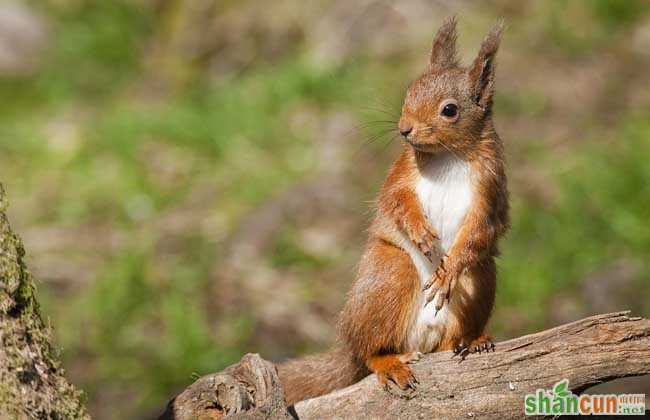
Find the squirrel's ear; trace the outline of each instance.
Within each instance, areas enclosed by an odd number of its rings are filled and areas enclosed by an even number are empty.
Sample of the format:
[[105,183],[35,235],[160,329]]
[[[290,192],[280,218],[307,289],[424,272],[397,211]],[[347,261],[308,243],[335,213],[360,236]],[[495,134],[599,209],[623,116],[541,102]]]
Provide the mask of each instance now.
[[503,22],[500,22],[492,28],[485,38],[482,44],[478,54],[469,71],[470,80],[473,90],[473,98],[476,104],[485,109],[487,109],[491,106],[494,89],[494,60],[501,40],[501,36],[504,28]]
[[430,61],[428,67],[428,72],[450,68],[458,65],[456,54],[456,40],[457,36],[456,31],[456,16],[451,16],[446,19],[438,31],[434,40],[430,57]]

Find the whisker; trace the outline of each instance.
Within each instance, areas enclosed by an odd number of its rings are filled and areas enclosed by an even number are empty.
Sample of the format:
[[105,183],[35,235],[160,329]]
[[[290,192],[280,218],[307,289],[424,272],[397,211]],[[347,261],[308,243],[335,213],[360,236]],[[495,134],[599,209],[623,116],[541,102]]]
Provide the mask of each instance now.
[[373,133],[370,133],[366,140],[362,141],[361,147],[372,144],[373,143],[387,135],[395,131],[395,129],[393,128],[385,129],[379,130]]
[[455,153],[453,151],[450,147],[444,144],[443,142],[439,141],[437,142],[453,155],[458,159],[461,160],[459,156]]
[[393,129],[397,126],[397,122],[393,121],[385,120],[375,120],[373,121],[368,121],[355,124],[351,127],[345,130],[343,134],[345,137],[360,136],[364,137],[368,134],[372,135],[375,134],[373,129],[378,128],[382,131],[388,131]]
[[378,109],[366,108],[362,108],[362,110],[367,111],[366,115],[374,116],[376,115],[382,117],[397,120],[401,114]]
[[360,124],[361,125],[371,125],[377,123],[384,123],[397,124],[397,121],[391,120],[374,120],[370,121],[366,121]]
[[485,169],[491,173],[496,179],[497,177],[497,176],[495,172],[489,166],[485,165],[484,165],[482,160],[478,160],[479,164]]
[[348,131],[352,132],[353,130],[362,133],[372,132],[373,129],[388,130],[394,129],[398,125],[392,122],[385,122],[375,121],[366,122],[357,124]]
[[383,153],[392,142],[397,138],[399,138],[399,134],[395,134],[386,141],[386,143],[382,145],[381,152]]
[[372,95],[373,97],[369,98],[370,106],[366,105],[366,108],[378,112],[384,113],[384,114],[397,117],[401,114],[401,105],[391,104],[389,100],[385,96],[380,94]]
[[401,105],[391,104],[387,98],[382,96],[379,96],[375,98],[375,102],[380,106],[385,108],[384,109],[392,110],[396,110],[399,112],[401,109]]
[[[386,143],[388,144],[394,140],[395,138],[399,136],[395,129],[391,129],[387,130],[384,130],[374,134],[369,138],[363,142],[359,146],[352,155],[353,158],[356,158],[361,152],[365,146],[368,146],[379,141],[381,142],[387,136],[389,136]],[[385,149],[385,145],[382,146],[382,150]]]
[[371,104],[370,105],[366,104],[366,105],[360,107],[360,109],[368,110],[373,111],[393,114],[397,114],[400,112],[399,111],[391,106],[386,105],[388,104],[380,103],[376,103],[375,105]]
[[385,130],[379,133],[377,133],[370,138],[366,141],[365,140],[364,144],[367,145],[371,144],[389,134],[395,130],[392,129],[390,130]]

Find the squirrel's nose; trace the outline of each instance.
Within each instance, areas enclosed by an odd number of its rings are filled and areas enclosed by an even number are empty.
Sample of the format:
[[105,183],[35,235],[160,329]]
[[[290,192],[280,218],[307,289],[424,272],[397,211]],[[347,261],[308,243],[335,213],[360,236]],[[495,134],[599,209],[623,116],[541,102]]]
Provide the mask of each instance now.
[[407,126],[409,127],[403,127],[399,128],[400,134],[405,137],[406,137],[412,132],[413,128],[412,126]]
[[403,124],[398,127],[399,129],[400,134],[405,137],[406,137],[412,132],[413,128],[414,127],[410,124]]

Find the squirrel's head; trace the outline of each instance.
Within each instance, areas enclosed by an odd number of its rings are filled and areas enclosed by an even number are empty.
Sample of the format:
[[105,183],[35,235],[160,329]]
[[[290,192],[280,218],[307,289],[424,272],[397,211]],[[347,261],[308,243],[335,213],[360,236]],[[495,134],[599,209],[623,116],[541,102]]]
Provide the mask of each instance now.
[[434,153],[445,149],[463,151],[479,140],[484,132],[492,128],[491,115],[494,86],[494,61],[500,42],[503,25],[498,23],[486,36],[472,65],[466,68],[459,65],[456,53],[456,19],[452,17],[447,19],[439,30],[434,40],[429,63],[423,75],[408,87],[398,127],[406,142],[418,151]]

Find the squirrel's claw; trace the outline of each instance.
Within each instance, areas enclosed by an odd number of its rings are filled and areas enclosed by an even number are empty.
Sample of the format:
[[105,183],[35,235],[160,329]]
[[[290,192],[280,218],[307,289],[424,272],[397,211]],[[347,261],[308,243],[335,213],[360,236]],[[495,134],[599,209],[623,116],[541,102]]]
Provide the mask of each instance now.
[[435,308],[435,315],[443,307],[445,302],[449,302],[452,290],[454,289],[457,279],[455,276],[451,275],[451,272],[447,271],[442,262],[441,262],[434,275],[425,283],[423,291],[426,291],[425,302],[425,306],[434,300]]
[[402,390],[415,389],[418,382],[411,369],[408,365],[419,360],[423,354],[419,352],[408,352],[401,354],[392,354],[372,356],[366,362],[369,369],[375,372],[380,385],[385,388],[388,388],[389,382],[392,382]]
[[441,291],[436,295],[435,304],[436,313],[441,309],[444,304],[444,302],[448,300],[448,293],[444,291]]
[[464,347],[457,350],[455,348],[454,353],[454,355],[452,356],[452,360],[455,356],[460,356],[459,363],[465,360],[465,359],[470,353],[470,351],[468,347]]
[[491,336],[484,334],[468,343],[462,340],[454,347],[453,352],[452,359],[457,356],[461,356],[460,357],[459,363],[465,359],[469,354],[474,353],[481,353],[484,351],[489,352],[490,350],[494,352],[495,346],[491,340]]
[[436,247],[436,243],[439,239],[438,235],[434,233],[426,223],[415,223],[413,224],[405,224],[405,229],[407,234],[416,245],[420,251],[424,254],[426,258],[433,262]]
[[425,233],[419,242],[418,240],[416,243],[420,251],[424,254],[427,259],[432,260],[434,253],[434,244],[438,237],[429,232]]
[[445,260],[448,256],[446,254],[440,261],[437,267],[435,272],[423,286],[423,291],[427,290],[435,284],[437,280],[445,281],[443,280],[447,274],[447,270],[445,266]]
[[414,389],[416,388],[418,382],[417,381],[415,378],[416,377],[412,377],[408,379],[407,384],[409,388]]

